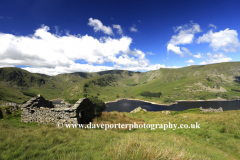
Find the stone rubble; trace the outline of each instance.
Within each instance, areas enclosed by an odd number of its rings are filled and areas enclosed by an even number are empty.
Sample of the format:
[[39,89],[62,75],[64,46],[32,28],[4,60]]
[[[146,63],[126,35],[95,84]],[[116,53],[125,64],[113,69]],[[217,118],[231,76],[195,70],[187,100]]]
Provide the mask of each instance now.
[[4,103],[2,104],[0,105],[2,106],[17,106],[17,103]]
[[214,109],[210,107],[209,109],[204,109],[201,107],[200,106],[200,111],[203,113],[216,112],[223,112],[223,111],[222,107],[218,108],[219,109]]

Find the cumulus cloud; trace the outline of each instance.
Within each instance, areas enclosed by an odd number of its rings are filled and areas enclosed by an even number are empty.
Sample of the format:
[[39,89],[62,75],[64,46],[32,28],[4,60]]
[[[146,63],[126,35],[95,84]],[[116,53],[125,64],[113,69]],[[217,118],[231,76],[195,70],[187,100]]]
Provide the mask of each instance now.
[[209,24],[209,27],[213,27],[215,30],[217,27],[215,25],[211,24]]
[[131,26],[129,30],[132,32],[137,32],[139,30],[137,30],[135,25],[134,24],[132,28]]
[[113,29],[114,28],[118,30],[118,34],[122,35],[123,33],[122,29],[120,25],[113,25]]
[[100,31],[104,32],[104,33],[109,35],[113,35],[112,28],[110,27],[104,26],[101,21],[97,19],[89,18],[89,22],[88,25],[93,27],[93,28],[95,32]]
[[228,57],[223,53],[221,53],[211,54],[209,51],[207,54],[208,57],[209,58],[204,61],[200,63],[202,65],[215,63],[226,62],[232,61],[232,58]]
[[192,54],[187,48],[183,47],[180,48],[185,52],[183,53],[185,53],[189,55],[193,55]]
[[[71,35],[69,32],[64,35],[53,34],[49,32],[50,28],[47,26],[42,25],[42,27],[36,30],[34,34],[27,36],[18,36],[10,34],[0,33],[0,62],[1,66],[0,67],[21,65],[31,67],[24,67],[22,68],[32,72],[42,73],[50,75],[54,75],[62,73],[77,72],[83,71],[84,72],[93,72],[107,70],[117,69],[119,68],[133,70],[137,69],[148,70],[157,69],[165,66],[158,64],[152,65],[145,56],[145,53],[138,49],[131,50],[130,47],[132,41],[131,37],[123,36],[119,39],[114,39],[110,37],[103,37],[99,39],[86,35],[83,36],[79,35]],[[113,64],[113,66],[104,66],[105,61]],[[82,60],[88,64],[81,64],[76,62]]]
[[187,61],[184,62],[189,63],[196,63],[191,59]]
[[209,32],[198,38],[197,42],[199,43],[203,43],[205,42],[210,43],[210,45],[213,49],[214,51],[221,50],[227,52],[236,52],[240,45],[238,38],[238,34],[236,30],[230,30],[228,27],[227,29],[219,31],[220,32],[213,32],[211,29]]
[[193,55],[194,58],[204,58],[201,53],[196,54],[198,55]]
[[167,47],[167,51],[170,52],[168,51],[172,51],[176,54],[180,54],[179,55],[183,56],[182,51],[181,52],[180,47],[178,47],[172,44],[168,44]]
[[167,47],[167,52],[172,51],[176,54],[180,54],[182,57],[182,52],[178,46],[177,45],[191,44],[192,43],[194,38],[194,34],[201,32],[200,26],[196,23],[190,22],[192,23],[181,26],[175,27],[173,28],[175,33],[178,32],[178,34],[177,35],[173,35],[170,41],[168,42]]

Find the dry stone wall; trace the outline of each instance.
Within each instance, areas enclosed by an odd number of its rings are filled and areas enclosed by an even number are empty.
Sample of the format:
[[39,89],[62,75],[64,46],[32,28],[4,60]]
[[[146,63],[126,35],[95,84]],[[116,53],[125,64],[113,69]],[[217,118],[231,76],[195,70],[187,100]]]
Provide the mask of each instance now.
[[82,98],[77,101],[74,105],[53,105],[50,101],[46,100],[40,95],[37,96],[32,98],[27,102],[21,106],[22,113],[21,116],[21,121],[24,122],[35,122],[45,124],[49,123],[56,124],[54,123],[71,124],[87,123],[90,122],[94,117],[94,105],[90,100],[86,98]]

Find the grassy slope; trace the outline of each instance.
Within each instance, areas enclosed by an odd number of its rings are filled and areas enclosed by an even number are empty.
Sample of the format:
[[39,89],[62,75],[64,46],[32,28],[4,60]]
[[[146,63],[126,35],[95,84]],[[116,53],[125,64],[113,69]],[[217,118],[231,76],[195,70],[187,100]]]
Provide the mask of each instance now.
[[169,122],[177,124],[190,124],[198,122],[200,125],[200,129],[179,129],[175,130],[169,129],[165,130],[161,129],[149,130],[151,129],[137,129],[129,131],[116,130],[88,129],[65,129],[67,128],[58,129],[53,125],[30,123],[21,123],[19,114],[15,114],[9,118],[5,117],[4,120],[0,120],[0,159],[90,159],[178,159],[213,159],[232,160],[240,158],[240,122],[239,118],[240,114],[240,110],[236,111],[225,111],[221,113],[215,113],[203,114],[199,113],[199,109],[195,110],[193,109],[189,111],[179,112],[172,112],[172,114],[166,115],[160,112],[142,112],[133,114],[127,113],[104,113],[101,117],[94,119],[93,123],[115,123],[130,124],[134,122],[140,122],[144,121],[147,124],[168,124]]
[[[124,124],[136,122],[143,120],[146,124],[165,124],[169,122],[177,124],[189,124],[199,122],[201,129],[183,129],[173,130],[169,129],[165,131],[161,129],[149,130],[151,129],[139,129],[132,131],[110,130],[93,129],[89,130],[79,129],[57,129],[55,126],[32,123],[20,123],[19,111],[11,116],[7,117],[0,121],[0,159],[76,159],[109,159],[224,159],[240,159],[240,118],[240,110],[234,111],[225,111],[222,113],[215,113],[203,114],[199,113],[199,109],[192,109],[192,110],[181,112],[173,112],[169,116],[159,112],[152,112],[131,114],[129,113],[105,113],[100,117],[95,119],[93,123],[120,123]],[[13,78],[6,76],[0,78],[0,95],[7,101],[13,101],[21,103],[24,99],[28,100],[30,97],[23,94],[22,91],[38,94],[43,94],[47,99],[59,97],[65,98],[69,100],[73,99],[77,99],[85,93],[84,88],[85,82],[90,84],[86,89],[88,95],[97,96],[105,101],[116,99],[116,96],[123,97],[132,97],[161,103],[165,98],[180,99],[186,99],[215,98],[219,96],[223,98],[236,98],[240,96],[239,92],[231,91],[232,88],[236,89],[240,89],[239,82],[232,78],[239,75],[240,62],[235,63],[225,63],[202,66],[192,66],[179,69],[162,69],[154,71],[142,73],[138,73],[123,71],[110,71],[86,74],[82,73],[64,74],[58,75],[53,77],[26,72],[28,76],[22,77],[29,86],[17,85],[17,81]],[[218,83],[229,92],[223,93],[214,93],[206,91],[195,91],[202,89],[197,85],[193,84],[199,82],[207,86],[212,86]],[[143,91],[157,92],[161,91],[164,95],[160,98],[146,98],[139,95]],[[40,85],[37,82],[31,81],[31,76],[44,79],[45,83]],[[98,83],[99,79],[109,85],[101,87]],[[113,74],[114,79],[108,78],[106,74]],[[187,87],[191,89],[186,91]]]

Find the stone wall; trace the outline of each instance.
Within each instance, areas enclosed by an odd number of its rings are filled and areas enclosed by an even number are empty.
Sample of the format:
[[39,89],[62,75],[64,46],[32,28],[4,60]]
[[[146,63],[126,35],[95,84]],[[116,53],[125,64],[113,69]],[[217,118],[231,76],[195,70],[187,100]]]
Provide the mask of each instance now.
[[4,103],[2,104],[0,105],[2,106],[17,106],[17,103]]
[[48,123],[57,124],[55,123],[72,124],[80,124],[89,123],[94,117],[94,105],[90,100],[86,98],[82,98],[77,101],[74,105],[53,105],[50,101],[46,100],[40,95],[37,96],[32,98],[27,102],[25,104],[21,105],[22,114],[21,115],[21,121],[24,122],[34,122],[46,124]]
[[218,108],[219,109],[214,109],[210,107],[209,109],[204,109],[201,107],[200,106],[200,110],[202,113],[215,112],[223,112],[223,111],[222,107]]

